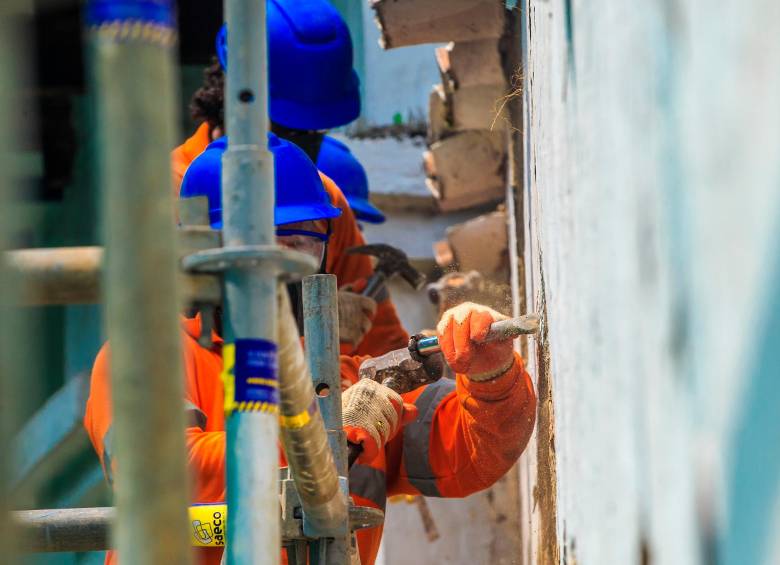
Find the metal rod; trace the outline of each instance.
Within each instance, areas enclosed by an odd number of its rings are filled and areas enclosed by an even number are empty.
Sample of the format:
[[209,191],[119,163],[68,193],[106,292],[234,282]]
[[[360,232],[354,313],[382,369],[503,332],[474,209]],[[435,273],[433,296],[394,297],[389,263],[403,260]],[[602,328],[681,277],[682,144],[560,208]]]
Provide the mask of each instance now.
[[[223,157],[222,193],[223,197],[223,240],[225,246],[274,245],[274,182],[272,157],[267,149],[267,84],[265,16],[266,0],[225,0],[225,11],[230,40],[228,59],[225,104],[228,148]],[[232,516],[228,526],[227,565],[278,565],[280,558],[280,541],[278,487],[278,416],[274,410],[250,412],[235,411],[227,417],[227,497]],[[235,345],[237,362],[242,339],[250,356],[265,348],[263,355],[275,356],[277,298],[277,273],[270,269],[265,270],[234,268],[225,273],[225,335],[227,346]]]
[[[339,349],[338,289],[335,275],[327,274],[320,274],[303,278],[303,293],[304,331],[306,346],[306,358],[310,370],[315,393],[318,398],[328,438],[329,445],[334,458],[337,474],[344,478],[346,490],[348,496],[348,474],[346,440],[342,422],[341,387]],[[326,558],[328,563],[349,563],[350,542],[346,516],[340,526],[344,534],[328,542],[326,549]]]
[[[48,509],[16,511],[11,514],[11,520],[4,523],[4,530],[13,529],[17,535],[17,544],[23,552],[36,553],[102,551],[113,548],[110,532],[116,520],[116,509],[112,507],[84,508]],[[197,547],[218,547],[218,542],[215,538],[218,532],[215,518],[219,518],[223,527],[225,522],[229,523],[227,507],[222,504],[196,505],[190,507],[190,517],[193,523],[188,529],[191,544]],[[354,530],[377,527],[383,523],[383,513],[379,510],[367,507],[350,506],[349,511],[350,527]],[[198,531],[194,526],[198,519],[204,527],[202,534],[212,538],[209,543],[202,537],[198,537]],[[305,540],[295,538],[288,540],[282,540],[286,546]],[[3,565],[9,564],[8,553],[4,547],[3,554]]]
[[97,303],[100,298],[100,271],[103,254],[102,247],[87,247],[30,249],[10,251],[6,255],[8,268],[16,272],[22,281],[21,303],[27,305],[84,304]]
[[[17,548],[18,541],[14,527],[7,518],[7,513],[14,506],[15,499],[11,484],[12,448],[12,434],[17,428],[17,404],[20,399],[19,390],[24,379],[19,379],[26,346],[30,342],[25,335],[24,326],[19,324],[19,310],[15,307],[18,302],[18,282],[4,260],[0,265],[0,287],[2,291],[0,306],[0,454],[0,520],[5,527],[0,527],[0,551],[2,562],[11,565],[18,563]],[[26,84],[22,79],[22,66],[29,52],[21,41],[23,35],[20,14],[24,8],[21,2],[11,2],[5,4],[0,15],[0,85],[0,122],[3,126],[0,130],[0,233],[0,251],[9,249],[13,235],[11,227],[16,219],[17,209],[14,202],[19,196],[16,191],[13,150],[20,131],[30,131],[29,118],[25,120],[25,129],[21,130],[18,109],[18,102],[21,96],[19,85]]]
[[[323,274],[304,277],[303,284],[304,331],[306,346],[306,359],[310,370],[315,392],[319,399],[319,404],[334,456],[338,475],[346,476],[346,439],[330,432],[342,432],[341,381],[340,377],[338,325],[338,293],[335,275]],[[340,439],[344,439],[344,444],[337,443]]]
[[334,537],[335,533],[346,534],[340,527],[346,523],[346,497],[340,490],[338,475],[319,408],[310,374],[299,339],[298,329],[289,305],[289,298],[285,289],[280,287],[279,296],[279,337],[280,349],[279,354],[282,437],[286,455],[304,512],[304,532],[311,537]]
[[[11,250],[5,253],[5,260],[9,272],[18,278],[20,290],[18,300],[21,305],[32,306],[71,304],[96,304],[102,300],[102,272],[104,256],[103,248],[98,246],[72,247]],[[218,304],[221,299],[221,283],[214,275],[180,273],[182,295],[192,302]],[[221,244],[220,232],[206,227],[185,226],[176,230],[180,242],[179,253],[185,255],[198,251],[213,248]]]
[[21,550],[29,552],[80,552],[105,550],[110,548],[110,530],[116,519],[116,509],[112,507],[98,507],[96,508],[54,509],[18,511],[13,514],[13,522],[19,529]]
[[183,397],[175,241],[169,153],[175,141],[175,69],[173,57],[175,35],[173,8],[170,0],[151,3],[141,0],[91,0],[86,6],[86,19],[92,36],[98,112],[98,138],[106,247],[105,282],[108,334],[111,344],[111,361],[114,458],[118,467],[115,491],[118,519],[113,535],[122,565],[190,563],[190,553],[187,531],[187,474],[185,461]]
[[[492,324],[488,334],[482,342],[487,342],[516,337],[520,335],[533,334],[539,332],[539,317],[535,314],[526,315],[496,322]],[[424,356],[432,355],[441,351],[437,335],[435,336],[418,338],[411,347],[415,348],[415,353]]]

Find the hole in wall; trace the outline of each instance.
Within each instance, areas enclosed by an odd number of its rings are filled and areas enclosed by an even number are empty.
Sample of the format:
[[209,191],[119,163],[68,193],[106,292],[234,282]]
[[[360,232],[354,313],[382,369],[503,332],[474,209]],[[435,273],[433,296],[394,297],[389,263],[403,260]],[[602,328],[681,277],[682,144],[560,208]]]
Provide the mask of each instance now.
[[315,391],[318,397],[323,398],[327,398],[330,394],[330,388],[328,384],[324,383],[320,383],[315,386]]

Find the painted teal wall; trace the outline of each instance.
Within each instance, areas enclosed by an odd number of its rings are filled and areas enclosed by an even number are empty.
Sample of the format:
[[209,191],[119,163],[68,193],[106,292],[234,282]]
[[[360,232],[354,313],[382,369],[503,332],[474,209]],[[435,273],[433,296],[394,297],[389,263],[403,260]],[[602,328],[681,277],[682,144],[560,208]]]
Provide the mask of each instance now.
[[[535,310],[544,312],[553,391],[558,549],[570,562],[640,564],[645,550],[652,564],[780,564],[780,361],[780,222],[780,5],[770,0],[709,2],[525,0],[524,74],[528,300]],[[540,510],[534,505],[537,474],[534,445],[526,462],[528,496],[526,541],[532,553],[540,551]],[[531,368],[536,376],[540,369],[533,354]]]

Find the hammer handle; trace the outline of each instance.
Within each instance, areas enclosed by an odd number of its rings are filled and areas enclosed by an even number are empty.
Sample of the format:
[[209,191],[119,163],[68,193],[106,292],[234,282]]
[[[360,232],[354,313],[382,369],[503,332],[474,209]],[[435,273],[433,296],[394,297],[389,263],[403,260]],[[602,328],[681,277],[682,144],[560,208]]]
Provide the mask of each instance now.
[[375,272],[369,277],[366,286],[362,292],[362,295],[370,298],[375,299],[379,293],[387,277],[381,272]]
[[[479,342],[484,343],[517,337],[520,335],[537,333],[539,329],[539,317],[535,314],[531,314],[520,317],[499,321],[492,324],[486,337]],[[418,339],[411,347],[416,347],[415,353],[424,356],[428,356],[441,351],[437,335]]]

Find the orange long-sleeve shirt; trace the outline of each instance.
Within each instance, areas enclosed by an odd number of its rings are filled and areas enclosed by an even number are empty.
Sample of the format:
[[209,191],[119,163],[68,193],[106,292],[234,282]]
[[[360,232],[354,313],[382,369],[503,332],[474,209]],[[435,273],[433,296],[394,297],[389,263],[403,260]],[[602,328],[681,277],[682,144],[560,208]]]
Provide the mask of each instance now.
[[[422,494],[427,496],[462,497],[488,487],[509,470],[526,446],[534,425],[536,404],[532,383],[517,355],[515,365],[503,375],[491,381],[478,383],[458,374],[455,380],[444,379],[402,395],[405,402],[414,403],[420,412],[417,420],[407,425],[373,461],[357,461],[349,473],[350,493],[357,504],[384,509],[386,497],[398,494]],[[197,343],[201,322],[196,318],[183,321],[182,339],[185,375],[185,406],[189,423],[185,433],[189,461],[194,477],[194,503],[225,501],[225,427],[223,403],[221,343],[218,339],[210,350],[202,347]],[[111,446],[112,413],[111,409],[108,349],[105,345],[94,363],[84,424],[110,481],[115,468]],[[366,565],[374,564],[382,534],[382,527],[358,531],[358,540],[361,562]],[[355,382],[359,360],[353,357],[342,357],[342,381]],[[199,563],[203,565],[219,564],[221,549],[199,549]],[[115,556],[110,552],[106,563],[115,563]]]
[[[339,287],[367,278],[374,272],[370,258],[365,255],[352,255],[345,253],[348,248],[366,244],[344,194],[329,177],[320,172],[321,178],[334,206],[342,210],[341,216],[332,220],[332,234],[328,244],[326,271],[336,275]],[[385,352],[407,346],[409,336],[401,324],[394,306],[387,298],[378,304],[372,327],[355,349],[343,343],[341,353],[346,354],[379,356]],[[210,143],[208,124],[203,123],[191,137],[171,153],[173,177],[174,197],[178,199],[181,181],[189,165]]]

